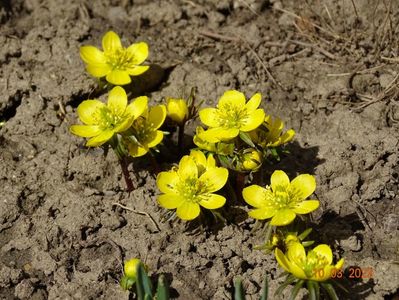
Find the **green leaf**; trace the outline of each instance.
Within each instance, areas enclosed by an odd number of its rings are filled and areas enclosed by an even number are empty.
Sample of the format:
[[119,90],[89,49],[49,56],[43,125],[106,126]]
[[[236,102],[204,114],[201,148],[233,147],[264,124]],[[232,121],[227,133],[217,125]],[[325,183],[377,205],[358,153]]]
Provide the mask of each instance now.
[[129,290],[133,285],[135,283],[135,279],[133,279],[130,277],[124,275],[121,279],[120,283],[121,287],[125,290]]
[[[346,289],[339,281],[338,283],[339,278],[337,281],[337,279],[333,280],[335,279],[332,279],[328,282],[330,282],[334,285],[335,285],[340,289],[347,293],[349,293],[348,289]],[[343,278],[344,280],[342,281],[347,283],[348,283],[348,279],[347,278]],[[342,277],[341,279],[342,280]]]
[[299,240],[301,240],[301,241],[305,239],[312,231],[312,228],[308,228],[299,235],[298,236]]
[[248,133],[240,131],[239,133],[239,137],[242,138],[240,139],[250,146],[254,148],[256,147],[254,143],[252,142],[251,138]]
[[309,300],[317,300],[316,295],[315,287],[314,286],[312,281],[310,280],[308,280],[307,283],[307,288],[309,292]]
[[268,298],[268,282],[267,275],[266,273],[264,279],[263,283],[263,287],[262,294],[260,300],[267,300]]
[[230,167],[230,163],[227,157],[228,156],[219,155],[217,156],[219,160],[222,165],[223,166],[228,168]]
[[169,290],[169,285],[167,281],[166,280],[164,275],[160,275],[158,279],[157,292],[156,300],[166,300],[170,299]]
[[[153,298],[151,282],[146,272],[142,263],[140,263],[137,268],[137,280],[136,284],[137,294],[139,300],[145,300]],[[149,296],[150,298],[147,297]]]
[[275,292],[274,294],[275,296],[279,296],[287,286],[294,282],[294,281],[298,279],[294,276],[292,275],[288,275],[284,283],[283,282]]
[[306,242],[302,242],[302,244],[304,247],[308,247],[312,245],[313,243],[314,245],[314,241],[304,241]]
[[306,280],[299,280],[296,284],[292,290],[291,296],[290,296],[289,300],[295,300],[295,299],[297,296],[305,281]]
[[234,282],[234,300],[245,300],[244,290],[243,289],[242,280],[239,278],[237,278]]
[[319,300],[320,298],[320,288],[319,283],[314,281],[313,284],[315,288],[316,299]]
[[274,156],[272,157],[278,161],[280,161],[280,157],[278,153],[277,148],[270,148],[271,155]]
[[337,300],[339,299],[337,295],[333,286],[329,283],[320,283],[321,285],[327,293],[329,296],[331,300]]

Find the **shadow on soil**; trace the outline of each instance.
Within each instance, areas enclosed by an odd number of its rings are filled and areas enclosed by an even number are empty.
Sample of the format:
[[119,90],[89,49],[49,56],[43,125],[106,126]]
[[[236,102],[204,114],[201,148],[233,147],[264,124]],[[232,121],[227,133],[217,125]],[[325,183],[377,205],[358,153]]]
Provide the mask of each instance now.
[[270,177],[274,170],[284,170],[292,180],[295,177],[300,174],[314,174],[317,167],[326,161],[325,160],[318,158],[319,146],[307,147],[302,147],[296,140],[285,147],[285,151],[288,152],[282,156],[280,161],[273,165],[269,167],[265,167],[265,174],[264,178],[268,181]]

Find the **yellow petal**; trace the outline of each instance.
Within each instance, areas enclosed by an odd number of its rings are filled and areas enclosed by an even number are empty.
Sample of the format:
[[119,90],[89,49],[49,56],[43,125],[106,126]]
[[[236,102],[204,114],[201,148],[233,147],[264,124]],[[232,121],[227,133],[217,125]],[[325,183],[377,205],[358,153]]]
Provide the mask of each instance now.
[[198,168],[200,174],[202,174],[205,170],[207,167],[207,160],[204,153],[202,151],[198,150],[191,150],[190,153],[190,155],[194,160]]
[[157,176],[156,182],[159,190],[163,193],[167,193],[171,194],[176,193],[176,186],[179,181],[179,177],[175,171],[170,171],[168,172],[160,172]]
[[278,210],[272,219],[270,224],[274,226],[284,226],[289,224],[295,219],[296,215],[292,210],[288,209],[281,209],[279,210]]
[[149,149],[145,145],[141,146],[140,146],[136,144],[130,143],[129,145],[128,143],[128,148],[129,154],[133,157],[139,157],[143,156],[148,153]]
[[102,42],[102,46],[104,51],[111,54],[112,53],[113,53],[118,49],[122,48],[122,45],[119,37],[116,33],[112,31],[108,31],[103,37]]
[[319,207],[319,201],[315,200],[307,200],[309,201],[304,201],[297,203],[297,204],[293,210],[296,214],[307,214],[315,210]]
[[265,114],[263,109],[257,109],[252,113],[245,119],[245,123],[240,127],[240,130],[246,132],[254,130],[260,126],[263,122]]
[[316,181],[314,176],[307,174],[301,174],[292,180],[291,185],[291,189],[293,193],[302,199],[306,199],[308,197],[315,191],[316,187]]
[[118,133],[123,132],[130,128],[133,122],[133,118],[129,116],[124,116],[124,121],[114,128],[114,132]]
[[337,271],[335,267],[330,265],[328,265],[324,267],[316,267],[310,279],[315,281],[322,282],[327,280],[330,279],[334,272],[336,273]]
[[139,116],[143,114],[143,112],[147,109],[148,103],[148,97],[144,96],[141,96],[136,98],[135,97],[134,101],[127,106],[125,113],[132,116],[134,120],[138,118]]
[[175,194],[163,194],[158,196],[157,200],[160,205],[161,206],[167,209],[174,209],[180,206],[184,203],[184,198],[179,195]]
[[263,208],[259,208],[251,210],[248,213],[249,216],[255,219],[262,220],[264,220],[272,217],[275,215],[276,211],[274,208],[270,207],[261,207]]
[[93,125],[72,125],[70,128],[71,133],[81,137],[92,137],[97,135],[101,133],[101,130],[99,126]]
[[197,135],[197,140],[201,141],[205,144],[206,143],[212,143],[210,144],[216,143],[220,141],[219,136],[220,128],[211,128],[213,129],[206,130]]
[[291,272],[290,269],[290,263],[282,251],[278,248],[276,248],[275,251],[275,256],[277,261],[282,268],[287,272]]
[[276,192],[278,189],[278,187],[281,187],[285,189],[289,187],[290,182],[289,178],[285,172],[281,170],[277,170],[275,171],[274,171],[271,177],[271,186],[273,191]]
[[106,105],[98,100],[85,100],[78,105],[77,112],[79,117],[82,122],[88,125],[94,125],[98,124],[98,121],[96,117],[97,114],[99,109],[103,109]]
[[107,75],[112,70],[110,66],[111,65],[106,64],[100,65],[90,65],[92,64],[86,66],[86,68],[87,72],[91,75],[98,78],[98,77],[102,77]]
[[86,144],[87,147],[95,147],[100,146],[106,142],[113,137],[114,133],[115,132],[111,130],[107,130],[100,133],[100,134],[90,139]]
[[244,94],[238,91],[234,90],[228,90],[223,94],[219,100],[218,104],[218,108],[227,109],[229,109],[231,106],[240,108],[244,108],[245,106],[246,99]]
[[218,110],[215,108],[204,108],[199,112],[199,116],[202,123],[203,123],[207,126],[212,127],[217,127],[220,125],[219,118]]
[[183,124],[185,122],[188,117],[189,113],[187,103],[184,99],[178,99],[168,98],[167,103],[167,113],[170,118],[174,121],[179,124]]
[[331,248],[327,245],[325,244],[323,244],[316,246],[312,251],[316,253],[317,253],[318,256],[324,256],[327,261],[329,266],[330,264],[331,266],[333,259],[332,252]]
[[132,62],[134,64],[138,65],[142,63],[147,59],[148,55],[149,52],[147,43],[143,42],[138,42],[140,43],[135,43],[131,45],[127,48],[127,52],[133,57]]
[[127,71],[114,69],[110,73],[106,75],[106,80],[110,83],[114,84],[115,85],[125,85],[130,83],[131,81],[131,79]]
[[198,178],[198,173],[197,166],[194,161],[190,156],[186,155],[181,159],[179,164],[178,173],[180,177],[181,180],[185,180],[191,178]]
[[202,139],[197,135],[195,135],[193,139],[194,144],[201,149],[208,150],[206,151],[216,152],[216,147],[214,143],[210,143],[205,141]]
[[136,281],[137,271],[138,266],[141,262],[139,259],[135,258],[133,258],[124,263],[124,272],[125,276],[129,277],[129,280],[133,280]]
[[265,198],[267,190],[264,188],[258,185],[252,185],[243,189],[242,194],[245,201],[245,202],[254,207],[259,208],[264,207],[268,205],[268,201],[266,197]]
[[101,66],[106,64],[107,62],[106,58],[103,52],[101,51],[97,48],[93,46],[84,46],[80,47],[80,55],[82,59],[86,64],[93,65],[97,66],[97,65]]
[[200,176],[199,181],[204,184],[205,187],[206,185],[206,191],[210,193],[220,190],[226,183],[228,178],[228,170],[224,168],[218,167],[214,167],[216,168],[211,168],[206,170],[205,173]]
[[300,279],[308,279],[308,278],[305,273],[303,269],[294,262],[290,262],[290,272],[296,277]]
[[162,142],[163,138],[164,135],[162,131],[157,130],[155,131],[154,131],[152,135],[150,140],[148,140],[147,145],[148,148],[152,148],[156,146]]
[[281,144],[283,144],[287,143],[291,141],[295,135],[295,131],[292,129],[289,130],[283,134],[280,138],[281,142]]
[[302,262],[306,261],[306,252],[304,246],[299,242],[291,242],[288,247],[287,254],[287,258],[292,262],[296,262],[294,263],[299,264]]
[[[251,114],[258,108],[261,102],[261,99],[262,97],[260,93],[256,93],[256,94],[252,96],[250,100],[247,102],[246,107],[248,113]],[[263,123],[263,120],[262,121]]]
[[115,86],[109,93],[107,105],[113,114],[120,116],[122,116],[126,109],[127,105],[127,96],[125,91],[122,87],[118,86]]
[[214,194],[208,194],[206,199],[200,201],[199,204],[203,207],[207,209],[217,209],[221,207],[225,204],[226,200],[226,198],[220,195]]
[[148,117],[148,122],[153,129],[158,129],[163,123],[166,117],[166,107],[163,105],[156,105],[150,109]]
[[200,207],[197,203],[189,202],[184,202],[178,207],[176,212],[178,217],[182,219],[183,220],[192,220],[199,216],[200,212]]
[[343,258],[339,260],[335,266],[335,268],[339,270],[342,269],[344,263],[344,259]]
[[126,71],[129,75],[133,76],[137,76],[142,74],[146,72],[150,67],[148,66],[136,66],[132,68],[127,68]]
[[212,153],[210,154],[209,154],[207,159],[206,168],[209,168],[216,167],[216,160],[214,158]]
[[207,130],[200,134],[199,138],[203,139],[208,142],[213,143],[215,143],[221,141],[227,141],[232,139],[238,136],[239,132],[239,129],[235,128],[223,128],[219,127],[217,128],[212,128]]

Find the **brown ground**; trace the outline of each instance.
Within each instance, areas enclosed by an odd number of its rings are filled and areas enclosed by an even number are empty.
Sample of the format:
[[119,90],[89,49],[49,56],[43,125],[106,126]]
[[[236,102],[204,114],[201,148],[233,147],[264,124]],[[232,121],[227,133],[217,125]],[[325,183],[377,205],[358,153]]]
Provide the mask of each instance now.
[[[110,28],[122,35],[124,44],[144,40],[151,46],[150,63],[160,65],[166,72],[154,72],[144,78],[147,83],[139,93],[147,93],[155,104],[165,96],[175,96],[182,87],[198,86],[198,97],[210,105],[227,89],[236,88],[250,95],[259,90],[264,96],[263,107],[270,113],[282,118],[297,131],[296,141],[290,146],[291,154],[273,168],[283,169],[291,175],[308,172],[316,175],[318,185],[316,195],[323,205],[314,216],[315,239],[332,245],[337,255],[346,258],[346,266],[372,267],[375,275],[369,280],[350,281],[351,293],[342,299],[392,299],[398,290],[398,204],[399,71],[399,2],[386,0],[359,0],[277,1],[226,0],[190,1],[181,0],[157,1],[133,0],[118,1],[4,0],[0,2],[0,121],[7,121],[0,131],[0,299],[127,299],[129,295],[120,289],[117,282],[121,275],[121,259],[133,257],[144,258],[153,272],[166,273],[179,299],[230,299],[233,277],[242,275],[249,299],[257,299],[264,272],[268,273],[272,293],[281,279],[275,279],[280,273],[272,256],[252,249],[262,238],[250,232],[253,222],[249,220],[194,234],[185,230],[185,225],[160,222],[161,209],[156,204],[157,191],[153,174],[148,172],[144,163],[134,183],[139,187],[130,195],[125,193],[119,165],[112,152],[105,159],[101,150],[86,151],[82,139],[72,136],[67,129],[77,121],[76,106],[91,95],[96,82],[85,74],[78,50],[82,44],[100,45],[101,37]],[[150,213],[160,226],[160,232],[147,217],[113,206],[115,202]],[[66,112],[65,118],[58,118],[63,106]]]

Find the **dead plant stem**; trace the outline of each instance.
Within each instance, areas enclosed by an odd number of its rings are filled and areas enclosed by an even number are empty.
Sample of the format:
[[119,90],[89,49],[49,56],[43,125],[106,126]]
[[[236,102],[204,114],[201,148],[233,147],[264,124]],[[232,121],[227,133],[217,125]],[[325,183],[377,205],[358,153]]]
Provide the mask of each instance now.
[[155,221],[152,216],[148,213],[143,211],[139,211],[129,207],[123,205],[117,202],[115,202],[111,204],[113,205],[111,206],[117,206],[121,207],[121,208],[132,212],[140,215],[144,215],[148,217],[151,221],[158,231],[162,231],[161,230],[159,226]]

